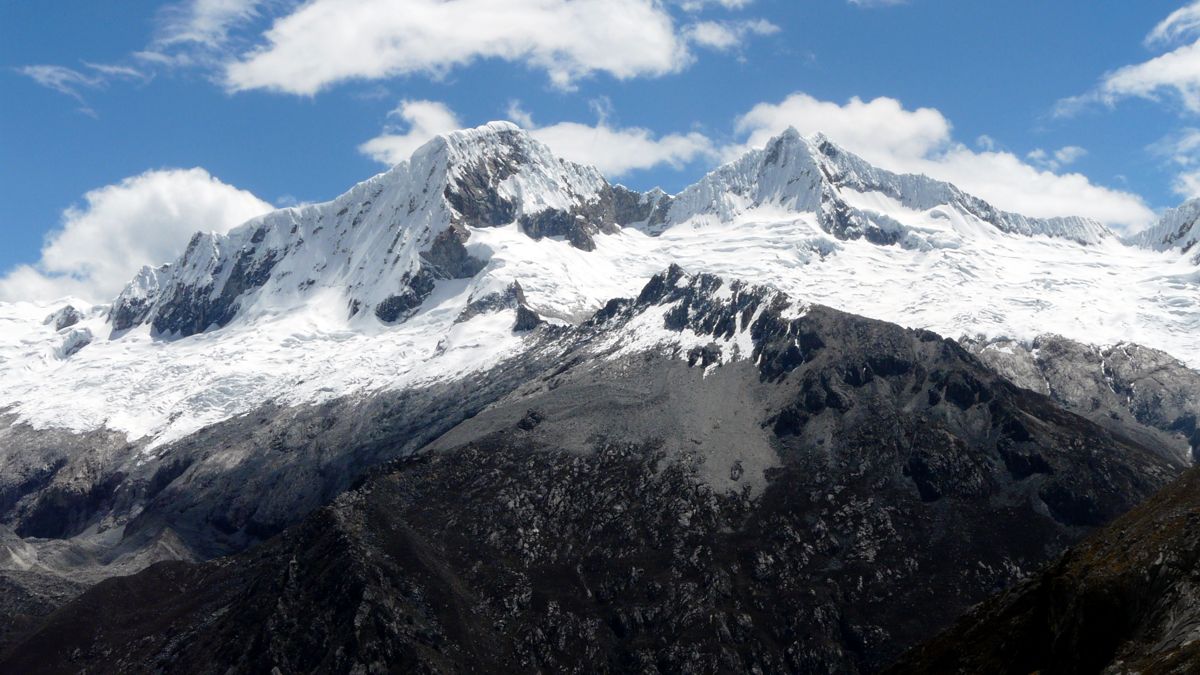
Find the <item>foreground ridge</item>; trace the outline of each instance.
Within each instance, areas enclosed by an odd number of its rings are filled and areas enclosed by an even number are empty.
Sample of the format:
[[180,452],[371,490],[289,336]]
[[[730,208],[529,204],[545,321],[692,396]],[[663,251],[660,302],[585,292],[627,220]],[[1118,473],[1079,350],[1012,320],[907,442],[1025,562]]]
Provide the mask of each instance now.
[[1196,573],[1200,559],[1200,472],[1194,469],[1131,512],[1076,546],[1044,571],[966,614],[954,627],[906,655],[889,673],[967,672],[1022,673],[1036,672],[1077,673],[1190,673],[1200,661],[1200,588]]

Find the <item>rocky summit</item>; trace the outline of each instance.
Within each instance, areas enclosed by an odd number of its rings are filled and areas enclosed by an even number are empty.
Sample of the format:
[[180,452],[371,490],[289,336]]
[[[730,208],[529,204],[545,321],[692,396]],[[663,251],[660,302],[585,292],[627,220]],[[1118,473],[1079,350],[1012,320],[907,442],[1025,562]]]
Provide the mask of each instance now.
[[[673,195],[612,185],[597,170],[561,159],[514,124],[496,123],[438,136],[401,163],[330,202],[277,210],[224,234],[198,233],[175,259],[142,269],[111,303],[0,303],[0,588],[0,672],[723,672],[872,673],[888,667],[982,669],[1027,640],[1033,656],[1010,667],[1049,671],[1108,635],[1115,641],[1094,663],[1155,663],[1188,650],[1182,571],[1157,586],[1114,571],[1118,598],[1149,597],[1184,624],[1125,603],[1126,623],[1093,625],[1062,587],[1087,596],[1091,573],[1071,567],[1116,529],[1137,572],[1162,540],[1139,534],[1142,523],[1170,517],[1179,487],[1150,498],[1190,469],[1200,449],[1200,341],[1194,208],[1185,205],[1141,238],[1125,240],[1087,218],[1033,218],[1001,210],[945,182],[878,169],[824,137],[785,132]],[[1165,545],[1181,561],[1187,538]]]

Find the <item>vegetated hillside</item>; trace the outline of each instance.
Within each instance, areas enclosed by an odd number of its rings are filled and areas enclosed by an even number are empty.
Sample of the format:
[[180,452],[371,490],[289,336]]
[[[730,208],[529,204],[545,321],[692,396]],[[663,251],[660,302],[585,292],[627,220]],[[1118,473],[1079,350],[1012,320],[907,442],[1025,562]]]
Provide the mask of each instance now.
[[1200,470],[1194,469],[1143,504],[1079,544],[1039,574],[971,611],[950,629],[907,654],[889,673],[1031,673],[1196,673],[1200,667]]

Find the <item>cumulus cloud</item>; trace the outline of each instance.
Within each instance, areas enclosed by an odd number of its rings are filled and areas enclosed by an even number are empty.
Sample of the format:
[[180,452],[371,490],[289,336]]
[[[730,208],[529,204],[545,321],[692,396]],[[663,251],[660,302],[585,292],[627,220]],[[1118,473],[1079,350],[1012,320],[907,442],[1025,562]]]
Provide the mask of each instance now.
[[690,56],[669,12],[656,0],[512,0],[500,4],[491,0],[409,0],[401,10],[393,0],[311,0],[277,21],[265,34],[266,43],[226,67],[226,83],[231,90],[266,89],[308,96],[345,80],[382,78],[417,73],[437,76],[478,59],[492,58],[521,63],[547,72],[555,86],[566,87],[590,73],[605,72],[619,79],[675,73],[688,63]]
[[698,159],[716,157],[716,150],[711,140],[699,132],[675,133],[659,136],[647,129],[636,127],[613,127],[602,121],[594,125],[571,122],[562,122],[532,129],[531,134],[561,157],[582,164],[594,166],[609,178],[618,178],[631,172],[663,165],[680,168]]
[[[1091,217],[1119,229],[1139,228],[1150,222],[1154,215],[1141,198],[1133,194],[1094,184],[1085,175],[1036,166],[1012,153],[995,149],[995,141],[989,138],[977,151],[953,139],[951,123],[939,111],[929,108],[907,109],[896,99],[880,98],[869,101],[854,98],[844,104],[818,100],[800,92],[779,103],[766,103],[756,106],[736,122],[736,129],[749,146],[762,146],[770,137],[792,125],[803,134],[823,132],[845,148],[888,170],[922,174],[947,181],[1004,209],[1041,217],[1074,215]],[[1045,156],[1062,166],[1081,157],[1084,149],[1071,147]],[[727,150],[727,156],[744,148],[739,146]]]
[[735,50],[752,37],[777,33],[780,28],[763,19],[686,21],[681,18],[712,7],[734,12],[748,6],[753,0],[417,0],[174,0],[157,11],[153,38],[122,65],[86,64],[91,71],[58,65],[29,65],[17,70],[39,83],[83,101],[83,90],[100,88],[116,78],[138,77],[144,79],[164,69],[193,68],[208,72],[229,91],[263,90],[310,96],[341,83],[417,75],[439,78],[479,60],[498,60],[545,72],[555,88],[572,91],[579,80],[600,73],[622,80],[675,74],[695,62],[695,49]]
[[820,100],[803,93],[795,93],[778,103],[761,103],[739,118],[734,125],[738,134],[745,137],[745,147],[733,147],[727,155],[738,155],[747,147],[762,147],[772,137],[790,126],[795,126],[802,134],[825,133],[848,149],[876,164],[895,165],[913,157],[924,157],[948,142],[951,134],[951,123],[938,111],[931,108],[905,109],[897,99],[883,97],[866,102],[856,97],[843,104]]
[[454,112],[443,103],[425,100],[404,100],[388,116],[405,121],[404,129],[386,129],[381,135],[371,139],[359,146],[360,152],[377,161],[387,165],[393,165],[408,160],[414,151],[436,135],[462,128],[462,124]]
[[[554,86],[570,90],[579,79],[602,72],[618,79],[660,76],[680,71],[693,61],[692,46],[729,50],[749,37],[779,30],[767,21],[707,21],[681,27],[661,0],[511,0],[501,3],[490,0],[406,0],[400,8],[394,0],[311,0],[275,20],[258,45],[225,65],[224,82],[231,91],[261,89],[310,96],[338,83],[417,74],[440,77],[455,69],[481,59],[499,59],[546,72]],[[741,0],[691,1],[683,3],[684,9],[696,10],[709,3],[737,10],[749,3]]]
[[86,193],[80,206],[69,208],[63,213],[61,227],[47,236],[38,263],[16,267],[0,278],[0,300],[48,300],[70,295],[93,301],[112,299],[142,265],[166,262],[177,256],[195,231],[224,231],[272,209],[271,205],[244,191],[223,183],[201,168],[150,171]]

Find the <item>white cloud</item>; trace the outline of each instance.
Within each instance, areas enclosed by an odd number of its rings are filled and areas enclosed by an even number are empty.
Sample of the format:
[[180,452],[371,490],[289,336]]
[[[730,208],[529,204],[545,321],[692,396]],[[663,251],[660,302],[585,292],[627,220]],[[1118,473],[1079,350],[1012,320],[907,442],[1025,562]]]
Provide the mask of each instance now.
[[1039,148],[1028,153],[1025,159],[1037,166],[1052,171],[1057,171],[1078,161],[1088,154],[1086,149],[1078,146],[1066,146],[1052,152]]
[[103,84],[103,78],[97,75],[89,75],[67,67],[55,65],[41,64],[21,67],[17,68],[17,72],[30,78],[40,85],[71,97],[83,104],[84,100],[81,90],[97,88]]
[[535,127],[535,123],[530,113],[523,109],[521,102],[515,99],[509,102],[507,110],[508,119],[524,129],[531,129]]
[[449,132],[462,128],[462,124],[454,113],[443,103],[425,100],[405,100],[388,115],[404,120],[407,127],[405,131],[390,130],[360,145],[358,151],[379,162],[389,165],[394,165],[407,160],[415,150],[438,134]]
[[[847,149],[890,171],[920,173],[947,181],[1000,207],[1032,216],[1045,217],[1075,215],[1091,217],[1119,229],[1138,228],[1150,222],[1154,215],[1141,198],[1133,194],[1093,184],[1086,176],[1078,173],[1061,174],[1032,164],[1009,152],[995,150],[995,140],[989,139],[978,152],[953,139],[951,123],[938,111],[927,107],[909,111],[893,98],[879,98],[865,102],[855,97],[845,104],[826,102],[798,92],[777,104],[760,104],[738,120],[735,128],[749,146],[761,146],[772,136],[792,125],[803,134],[822,132]],[[1081,149],[1065,148],[1055,162],[1078,158]]]
[[416,73],[438,76],[478,59],[495,58],[524,64],[547,72],[555,86],[570,87],[575,80],[599,71],[621,79],[679,72],[691,58],[669,12],[656,0],[511,0],[501,3],[490,0],[408,0],[401,8],[392,0],[311,0],[277,21],[265,34],[266,43],[226,66],[226,84],[231,90],[266,89],[309,96],[345,80],[381,78]]
[[0,278],[0,300],[46,300],[71,295],[94,301],[111,300],[142,265],[166,262],[177,256],[195,231],[224,231],[273,208],[252,194],[219,181],[202,168],[150,171],[86,193],[83,206],[67,208],[60,228],[48,235],[37,264],[19,266]]
[[[739,135],[746,136],[746,147],[762,147],[772,137],[792,125],[804,134],[823,132],[848,149],[874,163],[885,165],[902,163],[911,157],[923,157],[946,144],[950,140],[951,124],[939,111],[929,108],[908,111],[895,99],[882,97],[865,102],[856,97],[844,104],[818,100],[806,94],[796,93],[777,104],[762,102],[736,121],[735,127]],[[738,155],[745,148],[734,148],[733,152]]]
[[187,0],[167,6],[162,12],[155,43],[160,46],[195,44],[215,48],[225,45],[232,29],[257,17],[264,0]]
[[1192,2],[1192,3],[1173,12],[1153,29],[1144,41],[1148,47],[1167,47],[1178,43],[1182,40],[1194,37],[1200,32],[1200,2]]
[[191,67],[220,68],[234,43],[233,34],[263,16],[263,10],[272,0],[180,0],[164,7],[158,14],[154,38],[145,49],[133,55],[144,63],[164,67]]
[[765,20],[757,20],[733,21],[706,21],[693,24],[687,27],[686,32],[690,42],[721,51],[729,50],[741,45],[749,35],[770,35],[780,32],[779,27]]
[[90,113],[82,92],[89,89],[100,89],[117,80],[134,80],[149,81],[153,75],[145,70],[163,66],[217,65],[222,50],[228,47],[230,32],[236,27],[259,16],[260,7],[270,0],[181,0],[160,9],[154,40],[143,50],[132,55],[141,62],[137,66],[83,62],[86,70],[77,70],[66,66],[41,64],[21,67],[16,70],[40,84],[74,98],[84,105],[83,111]]
[[85,71],[78,70],[63,66],[46,64],[30,65],[16,68],[16,72],[30,78],[37,84],[73,98],[80,104],[79,111],[95,117],[95,112],[90,108],[84,95],[84,90],[97,90],[105,88],[112,80],[137,80],[148,81],[152,77],[132,67],[109,64],[92,63],[84,61]]
[[608,122],[613,114],[612,103],[606,98],[591,100],[590,106],[598,121],[594,125],[572,122],[561,122],[546,126],[538,126],[530,114],[522,109],[518,101],[511,102],[508,111],[510,119],[529,131],[534,138],[547,145],[556,155],[577,163],[595,167],[609,178],[618,178],[636,170],[642,170],[664,165],[678,169],[696,160],[715,160],[721,155],[712,140],[699,132],[679,133],[656,136],[652,131],[638,127],[617,127]]
[[851,5],[869,8],[876,7],[893,6],[907,4],[908,0],[847,0]]
[[[691,45],[729,50],[749,37],[779,30],[767,21],[703,22],[680,28],[667,5],[660,0],[407,0],[400,7],[395,0],[309,0],[275,21],[258,46],[225,64],[224,81],[231,91],[262,89],[309,96],[341,82],[420,74],[437,77],[481,59],[500,59],[546,72],[554,86],[570,90],[579,79],[601,72],[618,79],[660,76],[677,72],[692,63]],[[744,0],[689,0],[680,6],[693,11],[711,3],[738,10],[749,3]]]
[[[649,130],[637,127],[615,127],[608,122],[611,105],[605,98],[591,102],[598,119],[595,125],[572,122],[561,122],[546,126],[538,126],[531,115],[522,108],[519,101],[510,102],[507,116],[560,156],[571,161],[595,167],[607,176],[615,178],[636,170],[665,165],[678,168],[698,159],[715,159],[718,153],[712,141],[698,132],[657,136]],[[456,114],[444,104],[431,101],[404,101],[392,114],[408,123],[405,130],[389,130],[359,146],[360,152],[382,163],[391,165],[408,159],[414,150],[437,134],[455,130],[463,126]]]
[[744,8],[750,4],[753,0],[679,0],[678,5],[687,12],[696,12],[701,11],[711,6],[718,6],[728,10],[735,10]]
[[[1135,97],[1159,102],[1164,94],[1174,94],[1189,113],[1200,113],[1200,41],[1194,41],[1143,62],[1122,67],[1105,74],[1093,90],[1082,95],[1065,98],[1056,103],[1055,116],[1069,117],[1092,105],[1099,103],[1110,107],[1124,99]],[[1200,36],[1200,2],[1194,2],[1174,12],[1156,26],[1145,38],[1146,46],[1152,48],[1169,48],[1187,40]]]
[[1172,189],[1178,195],[1187,200],[1200,198],[1200,170],[1183,171],[1178,174],[1172,183]]
[[1200,112],[1200,43],[1194,43],[1142,63],[1123,67],[1105,76],[1094,94],[1095,99],[1112,106],[1121,99],[1135,97],[1158,101],[1164,91],[1176,94],[1186,109],[1194,113]]
[[1178,172],[1172,184],[1173,192],[1185,199],[1200,198],[1200,129],[1187,127],[1161,139],[1149,147],[1151,153],[1164,159]]
[[632,171],[663,165],[679,168],[697,159],[715,157],[717,153],[711,140],[698,132],[657,136],[647,129],[636,127],[615,128],[602,121],[595,125],[567,122],[532,129],[531,134],[561,157],[582,164],[594,166],[607,176],[615,179]]

